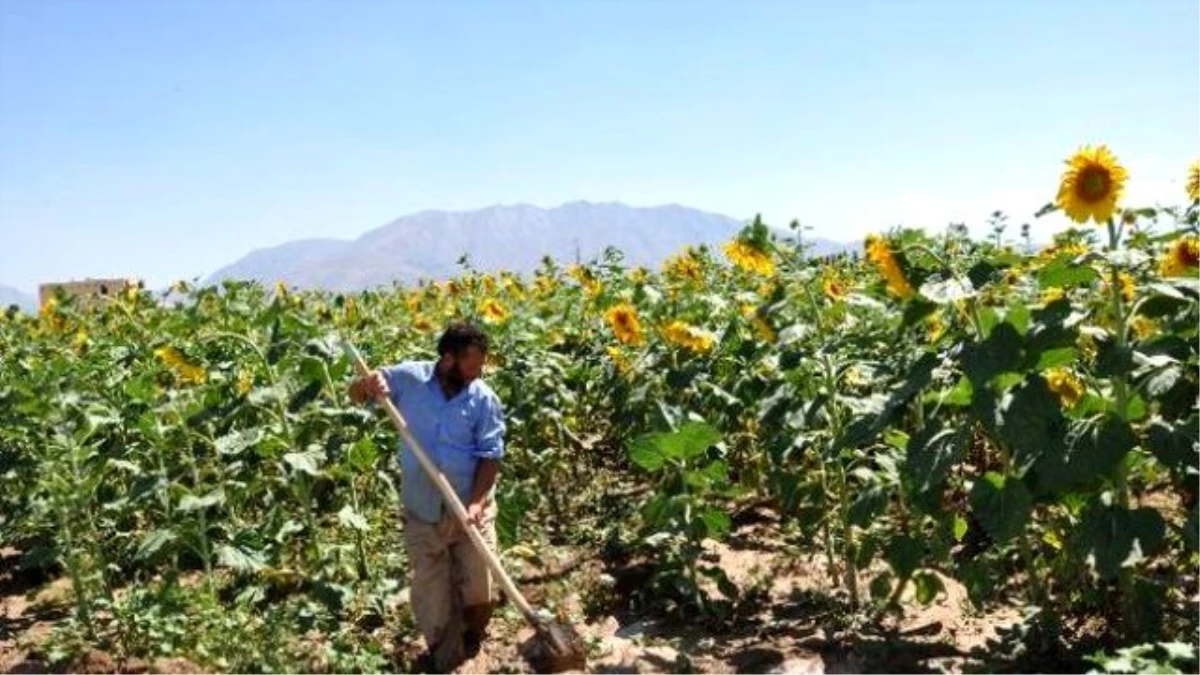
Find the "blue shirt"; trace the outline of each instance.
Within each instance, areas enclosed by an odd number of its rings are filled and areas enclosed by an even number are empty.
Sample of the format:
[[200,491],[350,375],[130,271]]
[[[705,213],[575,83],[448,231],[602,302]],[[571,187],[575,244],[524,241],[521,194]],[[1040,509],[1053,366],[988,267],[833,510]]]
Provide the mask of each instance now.
[[[390,397],[408,424],[411,431],[434,464],[439,467],[465,506],[471,497],[476,469],[481,458],[497,459],[503,458],[505,425],[502,406],[498,397],[484,381],[477,379],[447,401],[436,375],[433,361],[410,361],[381,369],[391,393]],[[402,476],[402,497],[405,508],[422,521],[433,523],[440,521],[447,507],[438,490],[406,443],[401,439],[399,447]]]

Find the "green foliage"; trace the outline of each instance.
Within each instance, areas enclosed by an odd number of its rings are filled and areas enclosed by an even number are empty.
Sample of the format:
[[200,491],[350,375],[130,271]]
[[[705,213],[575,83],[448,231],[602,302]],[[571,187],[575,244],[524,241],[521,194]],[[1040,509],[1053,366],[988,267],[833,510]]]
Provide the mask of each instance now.
[[[450,318],[484,322],[494,344],[486,376],[505,404],[508,450],[499,490],[501,548],[553,543],[581,547],[628,542],[656,568],[647,597],[721,616],[741,592],[712,561],[708,550],[730,533],[739,506],[768,503],[805,548],[824,553],[828,575],[854,603],[894,609],[909,588],[918,602],[933,602],[951,577],[979,604],[1014,595],[1056,617],[1099,612],[1119,640],[1179,640],[1181,592],[1164,579],[1195,580],[1197,521],[1200,284],[1192,277],[1165,276],[1160,262],[1178,238],[1196,236],[1196,208],[1175,213],[1162,236],[1114,222],[1103,245],[1091,230],[1067,232],[1045,251],[1018,253],[1004,243],[905,229],[874,241],[872,256],[813,260],[756,221],[738,237],[747,250],[694,248],[657,270],[628,269],[619,252],[563,269],[550,259],[531,276],[481,274],[468,267],[446,282],[341,295],[229,281],[216,288],[177,287],[166,299],[135,291],[94,309],[62,296],[35,317],[5,312],[0,326],[0,541],[23,551],[22,565],[70,577],[74,647],[104,639],[121,653],[177,653],[251,670],[290,669],[306,656],[271,650],[318,625],[329,637],[325,665],[332,668],[379,670],[379,645],[350,627],[367,609],[382,618],[407,570],[399,538],[395,435],[382,414],[350,403],[344,391],[354,369],[337,347],[341,336],[354,342],[372,365],[431,356],[438,333]],[[150,579],[189,576],[197,582],[185,597],[144,592]],[[248,630],[261,654],[241,659],[220,641],[236,630]],[[638,329],[617,330],[609,312],[621,306],[636,314]],[[196,613],[196,623],[181,624],[167,608]]]

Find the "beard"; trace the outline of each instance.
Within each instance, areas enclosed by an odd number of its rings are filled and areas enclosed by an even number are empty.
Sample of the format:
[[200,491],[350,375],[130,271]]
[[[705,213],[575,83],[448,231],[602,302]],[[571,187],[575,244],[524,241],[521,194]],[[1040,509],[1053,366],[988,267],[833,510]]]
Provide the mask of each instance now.
[[443,376],[445,384],[450,388],[456,390],[462,389],[466,384],[466,377],[462,371],[461,365],[457,361],[452,363],[449,367],[445,369]]

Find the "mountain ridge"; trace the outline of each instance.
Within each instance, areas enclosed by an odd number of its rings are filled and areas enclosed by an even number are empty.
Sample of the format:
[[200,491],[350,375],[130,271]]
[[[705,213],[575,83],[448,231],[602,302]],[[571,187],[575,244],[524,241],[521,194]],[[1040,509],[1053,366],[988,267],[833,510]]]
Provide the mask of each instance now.
[[[687,244],[716,246],[734,237],[746,223],[724,215],[673,203],[638,208],[614,201],[600,202],[574,200],[549,209],[526,203],[498,204],[467,211],[427,209],[402,216],[351,239],[302,239],[258,249],[210,274],[204,285],[234,278],[270,283],[282,280],[292,286],[344,291],[448,277],[460,272],[459,262],[465,255],[474,269],[485,272],[507,270],[518,273],[533,271],[546,256],[559,261],[597,260],[609,246],[622,252],[625,264],[655,266]],[[812,255],[826,255],[853,248],[852,244],[814,238]]]

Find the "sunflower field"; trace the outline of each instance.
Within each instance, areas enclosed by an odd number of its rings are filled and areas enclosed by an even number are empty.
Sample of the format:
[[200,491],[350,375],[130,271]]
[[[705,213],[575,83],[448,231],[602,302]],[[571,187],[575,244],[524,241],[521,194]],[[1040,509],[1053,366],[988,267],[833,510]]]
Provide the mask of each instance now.
[[897,229],[868,237],[862,253],[819,259],[756,220],[722,248],[687,247],[657,269],[626,266],[618,250],[583,265],[547,260],[531,274],[463,272],[453,279],[346,295],[236,282],[198,289],[179,282],[164,298],[136,289],[95,308],[61,296],[30,317],[11,309],[0,316],[0,540],[21,573],[69,579],[68,608],[46,644],[47,661],[62,664],[94,646],[123,658],[181,656],[215,672],[403,670],[388,647],[400,635],[416,635],[403,603],[408,569],[399,532],[396,436],[383,415],[350,402],[346,390],[354,370],[340,347],[348,339],[375,365],[432,357],[438,335],[450,320],[469,319],[487,327],[493,346],[485,376],[506,406],[508,451],[499,485],[501,550],[510,563],[553,545],[606,561],[643,560],[651,571],[617,602],[700,623],[716,636],[748,594],[705,554],[705,543],[731,536],[740,509],[752,504],[769,509],[801,549],[816,556],[841,614],[866,620],[939,597],[949,580],[965,588],[974,608],[1013,602],[1024,609],[1020,648],[1032,656],[1165,645],[1195,666],[1200,520],[1199,181],[1193,164],[1180,207],[1134,208],[1122,203],[1126,171],[1108,149],[1087,147],[1068,160],[1056,197],[1039,215],[1059,210],[1075,223],[1046,245],[969,237],[964,230]]

